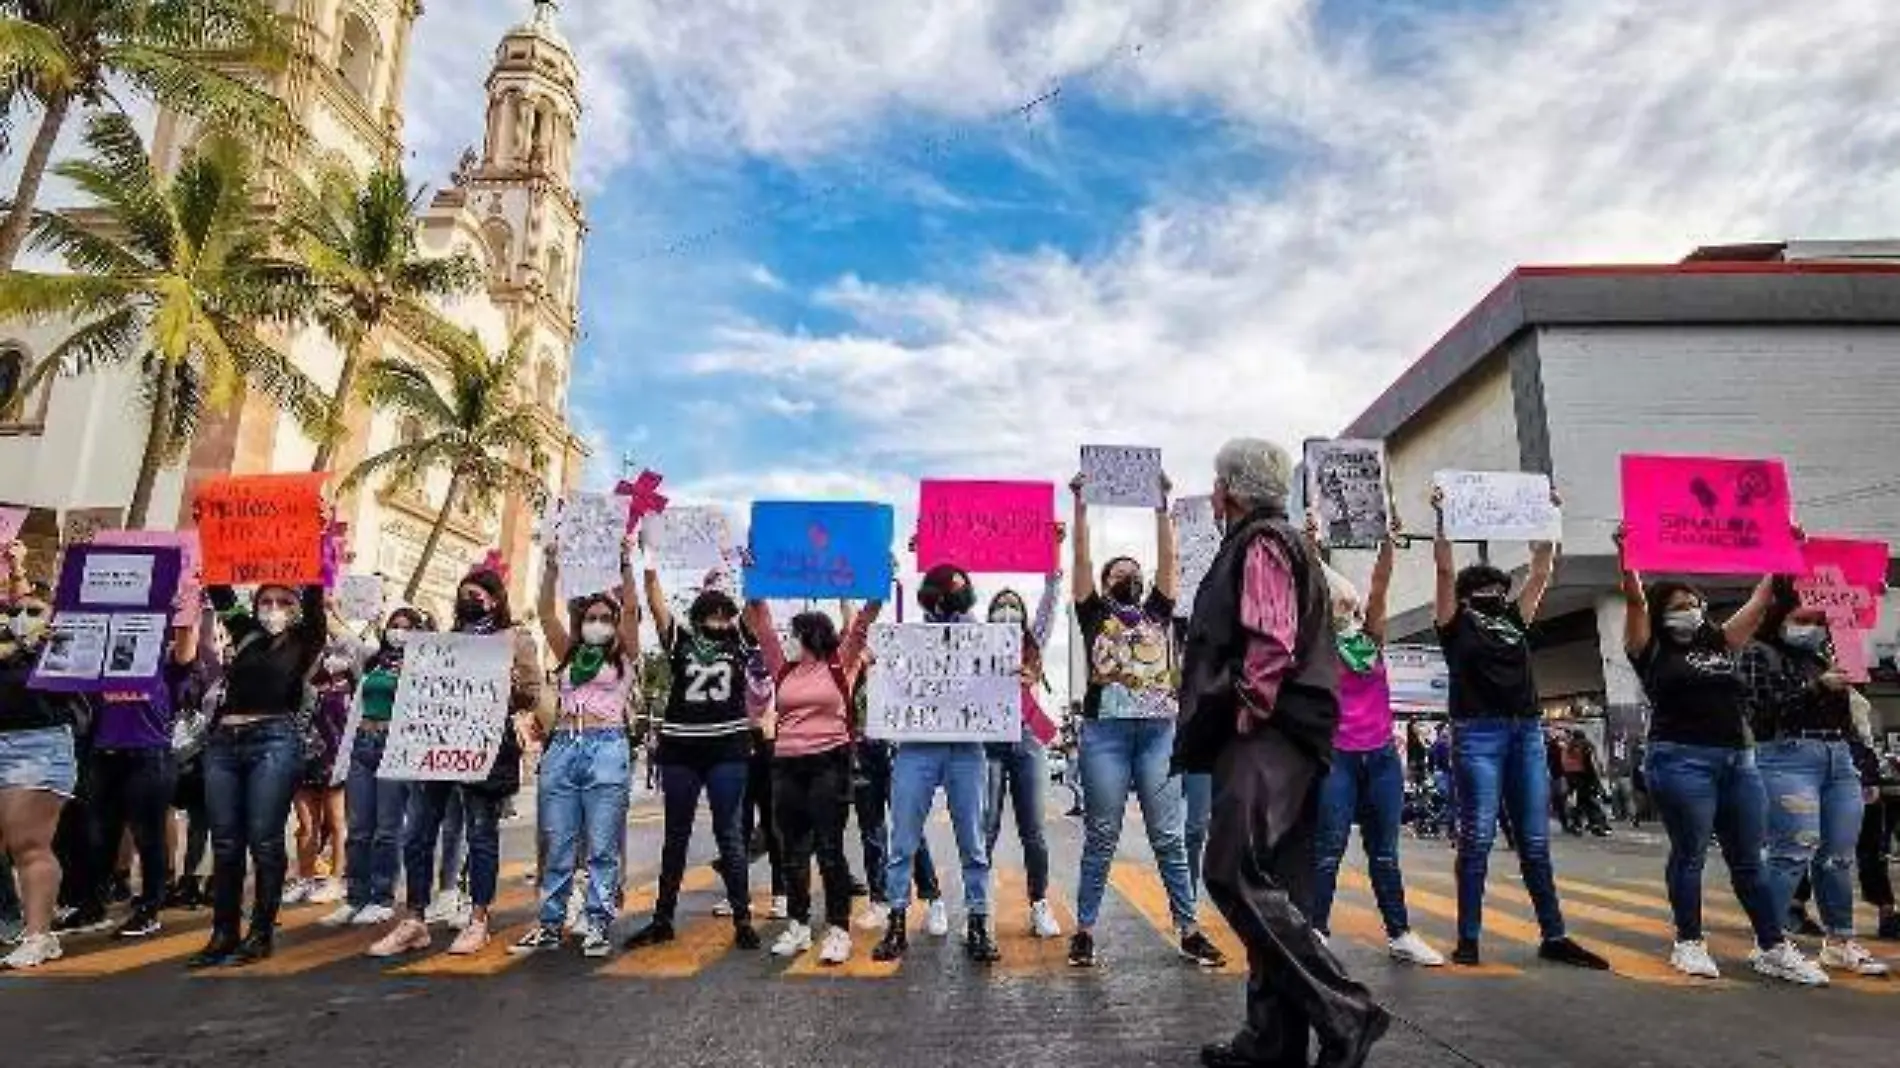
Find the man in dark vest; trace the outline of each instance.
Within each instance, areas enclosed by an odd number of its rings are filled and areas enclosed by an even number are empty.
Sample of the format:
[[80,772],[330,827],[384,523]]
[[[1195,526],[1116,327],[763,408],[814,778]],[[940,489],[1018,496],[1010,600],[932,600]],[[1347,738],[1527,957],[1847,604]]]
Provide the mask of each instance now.
[[1313,879],[1312,847],[1319,788],[1325,777],[1338,719],[1336,646],[1332,638],[1330,593],[1319,562],[1288,518],[1285,504],[1293,465],[1285,450],[1269,442],[1241,438],[1225,445],[1216,457],[1213,505],[1224,540],[1198,592],[1186,639],[1174,764],[1177,771],[1213,773],[1213,803],[1203,871],[1209,896],[1249,950],[1246,1024],[1232,1041],[1203,1048],[1202,1063],[1219,1068],[1305,1068],[1311,1035],[1319,1037],[1319,1068],[1358,1068],[1390,1019],[1321,942],[1305,917]]

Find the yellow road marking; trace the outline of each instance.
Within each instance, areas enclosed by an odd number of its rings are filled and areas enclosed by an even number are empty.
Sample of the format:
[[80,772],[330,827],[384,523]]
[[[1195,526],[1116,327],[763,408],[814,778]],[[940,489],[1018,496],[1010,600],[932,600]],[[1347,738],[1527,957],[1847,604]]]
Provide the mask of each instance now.
[[[674,942],[628,952],[593,973],[598,976],[660,978],[675,978],[695,975],[731,948],[733,927],[730,918],[699,915],[680,922],[676,917],[678,936]],[[698,893],[723,885],[721,878],[706,865],[690,865],[682,879],[681,895]],[[628,912],[638,911],[629,905]]]
[[[1008,976],[1054,975],[1074,971],[1067,966],[1067,938],[1038,938],[1030,927],[1030,903],[1024,872],[1019,869],[992,870],[991,924],[1002,958],[993,968],[997,974]],[[1072,932],[1075,923],[1073,912],[1052,885],[1047,891],[1046,901],[1065,934]]]
[[[890,978],[901,970],[902,961],[880,962],[872,959],[872,951],[885,934],[883,930],[865,931],[857,927],[858,920],[869,909],[867,903],[855,906],[852,921],[853,952],[850,958],[841,965],[822,965],[818,959],[818,941],[822,939],[822,931],[815,932],[813,949],[803,954],[782,972],[783,976],[799,978],[878,979]],[[906,912],[906,930],[915,952],[916,943],[924,936],[926,910],[920,901]],[[766,940],[768,950],[771,940],[769,936]]]
[[[1343,935],[1388,953],[1388,940],[1383,919],[1376,911],[1348,902],[1335,900],[1330,921],[1334,938]],[[1510,965],[1486,962],[1477,966],[1463,967],[1448,965],[1440,968],[1422,969],[1436,976],[1479,977],[1507,977],[1523,975],[1522,968]],[[1341,890],[1354,890],[1370,894],[1369,880],[1361,872],[1341,869],[1337,883]]]
[[[1168,900],[1167,890],[1152,865],[1118,860],[1111,867],[1109,883],[1163,939],[1170,949],[1178,952],[1179,939]],[[1243,975],[1248,971],[1244,946],[1210,905],[1199,910],[1202,930],[1228,959],[1216,974]]]
[[[108,943],[112,947],[69,956],[34,969],[30,973],[20,972],[0,974],[86,978],[116,975],[170,960],[182,959],[204,947],[209,937],[206,929],[201,928],[130,943]],[[326,906],[299,906],[281,911],[276,931],[279,936],[312,926],[332,908]]]

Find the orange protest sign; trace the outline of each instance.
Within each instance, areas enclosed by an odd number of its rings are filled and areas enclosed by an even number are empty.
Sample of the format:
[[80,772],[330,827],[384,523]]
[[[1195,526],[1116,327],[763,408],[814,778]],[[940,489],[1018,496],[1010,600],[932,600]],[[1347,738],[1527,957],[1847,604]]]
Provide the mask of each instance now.
[[288,474],[218,478],[202,483],[194,498],[194,511],[200,535],[203,582],[208,585],[314,585],[322,580],[321,538],[325,523],[321,496],[324,474]]

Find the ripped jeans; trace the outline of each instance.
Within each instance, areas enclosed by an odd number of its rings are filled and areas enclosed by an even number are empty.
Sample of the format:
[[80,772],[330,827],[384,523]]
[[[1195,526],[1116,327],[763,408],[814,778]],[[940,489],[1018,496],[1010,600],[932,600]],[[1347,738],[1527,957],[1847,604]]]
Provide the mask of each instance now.
[[1786,917],[1798,883],[1811,867],[1821,923],[1831,937],[1849,937],[1854,934],[1852,879],[1863,807],[1860,781],[1846,741],[1795,738],[1761,743],[1757,750],[1757,762],[1767,797],[1767,866],[1765,872],[1776,917]]

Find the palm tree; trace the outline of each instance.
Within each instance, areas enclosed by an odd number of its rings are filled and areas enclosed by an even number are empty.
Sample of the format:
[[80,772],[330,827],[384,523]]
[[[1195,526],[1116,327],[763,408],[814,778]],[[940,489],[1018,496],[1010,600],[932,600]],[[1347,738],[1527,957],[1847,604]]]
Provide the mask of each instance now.
[[421,191],[412,194],[400,169],[378,169],[361,182],[345,167],[324,168],[314,183],[293,188],[286,205],[283,239],[306,286],[318,297],[313,316],[344,354],[325,433],[320,437],[312,471],[328,471],[342,436],[357,377],[368,354],[381,348],[386,327],[395,326],[429,349],[455,345],[456,332],[428,302],[466,293],[483,277],[480,265],[467,252],[448,257],[423,257],[418,252],[416,207]]
[[29,231],[33,249],[62,255],[75,274],[0,273],[0,318],[83,323],[32,368],[20,397],[53,372],[78,373],[137,361],[150,418],[128,520],[131,529],[144,527],[156,474],[180,455],[205,408],[225,410],[248,388],[260,390],[307,427],[321,426],[324,410],[322,390],[254,333],[254,323],[281,318],[296,302],[270,271],[268,231],[255,212],[252,156],[241,138],[218,132],[205,137],[168,180],[159,174],[131,121],[111,111],[91,119],[84,139],[88,155],[53,168],[92,202],[83,216],[38,212]]
[[283,26],[268,0],[0,0],[0,151],[6,147],[6,123],[15,104],[38,104],[43,114],[0,233],[0,272],[11,268],[22,245],[56,141],[74,108],[125,110],[111,93],[115,83],[124,85],[166,107],[206,120],[211,127],[281,138],[294,136],[294,125],[283,102],[234,73],[239,68],[269,72],[282,69],[290,52]]
[[450,481],[403,598],[413,602],[453,511],[464,494],[477,508],[492,508],[500,495],[518,492],[538,509],[548,496],[542,479],[548,459],[541,445],[542,431],[531,403],[517,395],[515,386],[528,360],[529,335],[518,331],[505,353],[495,358],[469,333],[441,353],[445,365],[440,386],[426,368],[404,358],[380,357],[363,370],[358,392],[369,404],[417,421],[421,434],[361,461],[342,482],[339,492],[347,492],[386,472],[396,487],[416,488],[434,471],[447,471]]

